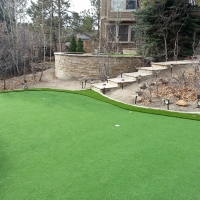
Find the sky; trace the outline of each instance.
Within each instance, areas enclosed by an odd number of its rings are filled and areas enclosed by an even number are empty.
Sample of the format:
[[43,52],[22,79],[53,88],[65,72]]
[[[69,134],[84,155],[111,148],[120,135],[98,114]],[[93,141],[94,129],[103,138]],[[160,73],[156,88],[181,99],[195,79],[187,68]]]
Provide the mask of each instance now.
[[[80,11],[86,10],[91,8],[91,5],[90,0],[70,0],[71,4],[71,6],[69,10],[72,11],[74,11],[80,13]],[[31,0],[28,0],[28,6],[30,6],[31,2],[30,4]],[[30,21],[30,17],[28,17],[27,21]],[[37,2],[37,0],[32,0],[33,2]]]
[[78,12],[92,8],[91,7],[90,0],[71,0],[71,6],[70,10]]
[[[70,0],[71,2],[71,7],[70,9],[71,11],[75,11],[79,13],[81,11],[86,10],[91,8],[91,5],[90,0]],[[37,2],[37,0],[33,0],[35,2]],[[29,5],[30,3],[31,0],[29,0]]]

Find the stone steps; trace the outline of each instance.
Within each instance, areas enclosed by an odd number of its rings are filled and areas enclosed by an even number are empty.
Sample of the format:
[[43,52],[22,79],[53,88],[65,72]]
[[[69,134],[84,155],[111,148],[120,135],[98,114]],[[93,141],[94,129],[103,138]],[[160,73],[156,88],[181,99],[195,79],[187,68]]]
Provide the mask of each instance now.
[[113,79],[108,79],[108,83],[114,84],[113,83],[118,85],[118,87],[121,87],[129,85],[137,81],[137,79],[135,78],[111,78]]
[[167,66],[153,65],[150,67],[144,67],[138,68],[138,72],[146,72],[147,73],[148,72],[153,72],[151,73],[152,75],[154,70],[155,71],[159,71],[168,69],[168,67]]
[[139,76],[143,77],[147,76],[151,76],[151,74],[142,72],[133,72],[131,73],[123,73],[123,77],[126,78],[132,78],[130,77],[135,78],[137,79]]
[[105,93],[110,90],[113,89],[114,89],[118,88],[118,84],[114,83],[104,82],[100,83],[98,83],[92,84],[92,90],[97,91],[95,92]]
[[150,65],[155,66],[165,66],[169,68],[171,64],[172,65],[174,66],[185,65],[198,64],[199,62],[199,60],[182,60],[178,61],[174,61],[162,62],[157,62],[159,63],[152,62],[152,64]]
[[92,89],[98,92],[105,93],[110,90],[113,89],[122,88],[122,90],[124,86],[132,84],[135,82],[140,83],[138,82],[143,81],[151,77],[156,75],[157,76],[161,71],[165,73],[172,67],[180,65],[197,64],[200,62],[197,60],[192,60],[194,61],[189,60],[185,60],[183,61],[174,61],[166,62],[152,63],[151,67],[142,67],[138,68],[138,72],[126,73],[124,73],[116,78],[114,78],[108,79],[108,82],[92,84]]

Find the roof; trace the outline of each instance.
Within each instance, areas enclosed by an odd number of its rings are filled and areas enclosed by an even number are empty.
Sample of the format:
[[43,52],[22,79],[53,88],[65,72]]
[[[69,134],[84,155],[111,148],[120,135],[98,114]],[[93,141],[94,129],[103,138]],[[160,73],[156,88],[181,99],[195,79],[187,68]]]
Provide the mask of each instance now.
[[90,36],[84,33],[77,33],[77,35],[76,35],[79,40],[79,37],[82,41],[89,40],[90,40]]

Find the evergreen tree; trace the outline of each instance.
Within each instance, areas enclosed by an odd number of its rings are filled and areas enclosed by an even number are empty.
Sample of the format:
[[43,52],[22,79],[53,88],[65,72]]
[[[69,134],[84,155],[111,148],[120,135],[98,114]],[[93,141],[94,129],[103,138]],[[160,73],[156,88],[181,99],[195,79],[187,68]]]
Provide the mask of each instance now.
[[60,44],[61,42],[63,27],[67,27],[68,25],[69,16],[70,0],[38,0],[37,2],[33,1],[31,1],[31,5],[28,10],[28,13],[31,18],[33,25],[35,29],[41,29],[41,24],[43,24],[43,28],[47,42],[51,44],[51,42],[53,43],[55,51],[57,51],[57,46],[58,42]]
[[76,46],[77,48],[76,39],[74,35],[73,35],[71,40],[70,43],[69,50],[67,51],[72,52],[76,52]]
[[95,21],[93,17],[93,13],[89,10],[85,10],[79,13],[75,12],[73,12],[70,20],[70,29],[74,31],[72,32],[78,33],[82,33],[89,34],[89,35],[94,32],[95,28]]
[[158,58],[164,58],[165,56],[167,62],[168,56],[173,57],[177,60],[177,56],[187,56],[193,54],[193,44],[198,44],[199,39],[200,27],[200,17],[193,14],[193,10],[198,7],[188,3],[188,0],[158,0],[156,1],[148,2],[145,7],[135,12],[136,24],[135,28],[136,34],[136,40],[138,43],[138,52],[146,56],[150,56]]
[[79,37],[77,44],[76,52],[84,52],[83,45],[83,43]]

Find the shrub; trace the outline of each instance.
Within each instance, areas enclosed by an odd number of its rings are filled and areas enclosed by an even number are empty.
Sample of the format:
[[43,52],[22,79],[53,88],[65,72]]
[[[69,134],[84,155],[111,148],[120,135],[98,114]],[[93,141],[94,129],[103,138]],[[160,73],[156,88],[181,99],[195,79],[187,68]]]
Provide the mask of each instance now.
[[77,46],[75,36],[73,35],[71,40],[70,43],[69,50],[67,51],[72,52],[76,52],[76,48]]
[[83,45],[83,43],[79,37],[77,44],[76,52],[84,52]]

